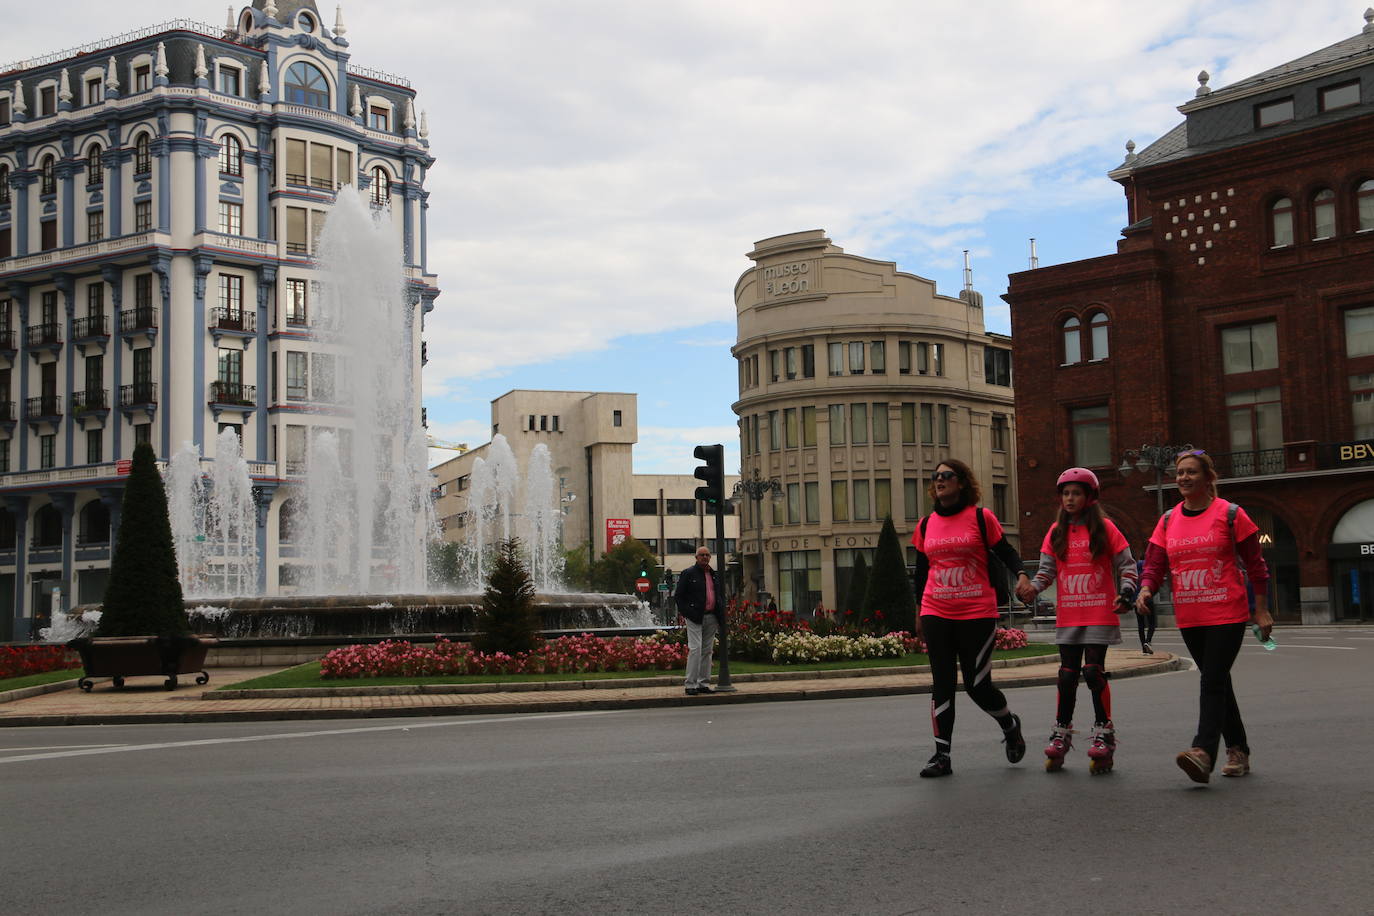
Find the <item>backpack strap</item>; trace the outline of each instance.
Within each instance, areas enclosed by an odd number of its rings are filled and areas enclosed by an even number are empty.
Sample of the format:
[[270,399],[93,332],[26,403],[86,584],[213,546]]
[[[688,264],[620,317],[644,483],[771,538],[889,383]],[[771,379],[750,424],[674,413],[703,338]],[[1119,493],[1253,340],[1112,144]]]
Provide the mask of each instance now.
[[990,548],[988,541],[987,530],[983,507],[979,506],[975,510],[980,537],[986,550]]
[[923,547],[926,537],[927,526],[930,516],[928,515],[920,520],[920,532],[921,532]]

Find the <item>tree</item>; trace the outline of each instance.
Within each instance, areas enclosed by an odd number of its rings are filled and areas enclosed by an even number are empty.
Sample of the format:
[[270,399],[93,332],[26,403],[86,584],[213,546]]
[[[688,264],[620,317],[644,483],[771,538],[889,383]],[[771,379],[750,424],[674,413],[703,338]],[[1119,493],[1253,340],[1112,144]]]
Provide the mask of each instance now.
[[429,542],[427,555],[428,571],[428,579],[431,590],[441,589],[450,590],[457,588],[460,576],[459,543],[441,540]]
[[603,553],[590,570],[591,585],[595,590],[608,593],[635,594],[635,583],[641,572],[646,572],[652,580],[657,564],[655,555],[641,542],[633,538],[629,538],[610,551]]
[[904,630],[913,633],[915,626],[915,601],[907,571],[903,549],[890,516],[885,519],[875,553],[874,562],[864,600],[865,615],[876,617],[876,612],[882,611],[884,628],[888,631]]
[[870,577],[868,564],[865,556],[862,552],[857,552],[851,571],[849,582],[841,605],[838,609],[841,613],[842,620],[844,611],[851,611],[856,615],[856,619],[862,616],[865,610],[865,601]]
[[189,633],[170,526],[165,489],[150,444],[140,443],[135,448],[122,502],[122,517],[103,601],[97,636],[171,636]]
[[585,541],[580,545],[563,551],[564,562],[563,569],[563,582],[570,591],[579,591],[591,589],[590,574],[591,564],[588,545]]
[[535,589],[529,573],[520,557],[519,540],[513,538],[500,544],[484,595],[482,608],[477,615],[477,633],[473,641],[474,648],[481,652],[514,654],[535,649],[541,642],[539,613],[534,601]]

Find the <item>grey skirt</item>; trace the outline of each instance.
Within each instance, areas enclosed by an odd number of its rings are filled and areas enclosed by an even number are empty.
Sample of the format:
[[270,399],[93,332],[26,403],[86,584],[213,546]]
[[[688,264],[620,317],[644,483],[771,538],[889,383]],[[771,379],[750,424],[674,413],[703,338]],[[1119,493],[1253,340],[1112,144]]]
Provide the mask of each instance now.
[[1115,645],[1121,643],[1122,639],[1119,625],[1091,625],[1087,626],[1069,626],[1056,628],[1056,645],[1085,645],[1098,644]]

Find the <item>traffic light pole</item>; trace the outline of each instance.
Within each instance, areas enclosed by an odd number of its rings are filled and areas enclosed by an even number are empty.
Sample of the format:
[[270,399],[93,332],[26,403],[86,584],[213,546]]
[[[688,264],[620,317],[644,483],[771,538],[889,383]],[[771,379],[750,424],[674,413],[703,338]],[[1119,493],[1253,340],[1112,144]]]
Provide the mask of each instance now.
[[[721,624],[719,633],[720,657],[716,687],[716,691],[733,692],[737,690],[731,683],[729,667],[729,623],[728,614],[729,602],[727,601],[720,611]],[[725,528],[723,499],[719,499],[715,506],[716,541],[720,555],[717,559],[718,567],[723,566],[725,555]],[[721,580],[723,586],[726,578],[722,573]]]
[[[725,580],[722,568],[726,558],[724,515],[724,447],[720,444],[696,446],[693,456],[706,462],[694,471],[694,476],[705,484],[696,488],[694,496],[713,510],[716,519],[717,571],[722,573],[720,577],[723,592]],[[737,689],[731,685],[729,668],[728,599],[719,609],[720,627],[718,633],[720,648],[716,691],[732,692]],[[723,595],[717,599],[726,599]]]

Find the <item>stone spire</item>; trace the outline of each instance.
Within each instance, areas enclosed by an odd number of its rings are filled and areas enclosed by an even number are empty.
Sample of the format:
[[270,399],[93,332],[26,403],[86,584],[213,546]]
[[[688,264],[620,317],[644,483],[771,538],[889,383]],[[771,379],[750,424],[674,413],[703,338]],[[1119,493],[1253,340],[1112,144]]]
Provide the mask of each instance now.
[[27,110],[22,79],[16,79],[13,94],[13,100],[12,107],[15,114],[24,115]]
[[344,22],[341,4],[336,7],[336,19],[334,29],[334,34],[339,37],[345,36],[347,28]]
[[1367,35],[1374,33],[1374,8],[1367,8],[1363,15],[1365,22],[1362,32]]
[[429,129],[427,117],[427,110],[421,110],[420,123],[418,134],[421,139],[427,139],[429,135]]
[[198,80],[205,79],[208,74],[205,57],[205,49],[203,43],[198,43],[196,47],[195,67],[194,74]]
[[120,87],[116,60],[114,56],[111,56],[108,62],[105,83],[107,90],[112,90],[117,92]]
[[1205,70],[1201,70],[1197,77],[1199,85],[1195,94],[1196,97],[1203,97],[1209,95],[1212,91],[1208,84],[1211,75]]
[[72,99],[72,95],[68,71],[65,67],[60,74],[58,97],[59,101],[69,103]]
[[416,125],[416,120],[413,99],[407,98],[403,126],[407,130],[413,130]]
[[360,95],[360,91],[358,85],[354,84],[352,88],[352,96],[350,110],[350,114],[356,119],[362,118],[363,110]]
[[267,63],[265,59],[261,65],[258,86],[259,96],[264,98],[271,94],[271,83]]
[[263,11],[267,17],[274,19],[276,18],[278,11],[276,4],[271,0],[267,0],[263,7]]
[[236,24],[233,6],[231,4],[227,9],[225,28],[226,33],[232,33],[236,31]]
[[1137,158],[1136,149],[1136,145],[1134,141],[1128,139],[1125,145],[1126,152],[1125,163],[1131,163]]
[[166,78],[169,72],[166,59],[166,51],[164,42],[159,42],[156,51],[155,75],[160,78]]

